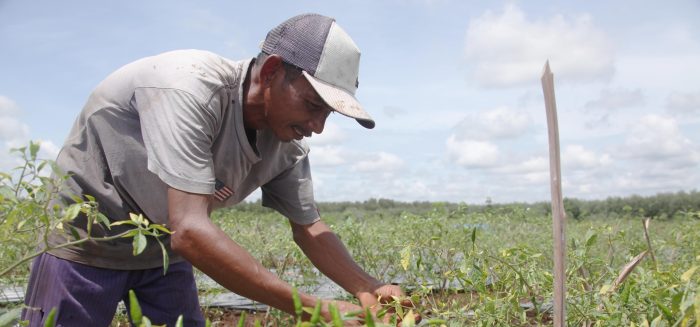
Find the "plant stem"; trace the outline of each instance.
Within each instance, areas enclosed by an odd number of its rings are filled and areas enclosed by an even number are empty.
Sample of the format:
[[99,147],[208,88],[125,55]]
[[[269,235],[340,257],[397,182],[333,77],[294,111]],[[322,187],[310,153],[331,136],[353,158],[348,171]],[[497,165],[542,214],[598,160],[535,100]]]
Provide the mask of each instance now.
[[107,241],[120,238],[131,231],[126,231],[119,234],[111,236],[96,238],[89,238],[89,237],[69,242],[64,243],[54,247],[45,248],[45,249],[28,255],[13,264],[9,267],[0,272],[0,277],[4,276],[11,271],[23,263],[49,251],[63,248],[71,246],[78,245],[90,240],[99,241]]

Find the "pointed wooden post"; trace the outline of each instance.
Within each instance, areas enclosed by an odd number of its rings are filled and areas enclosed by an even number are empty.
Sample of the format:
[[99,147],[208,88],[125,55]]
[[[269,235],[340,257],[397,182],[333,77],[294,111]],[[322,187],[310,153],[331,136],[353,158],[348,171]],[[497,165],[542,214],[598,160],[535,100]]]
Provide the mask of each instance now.
[[553,224],[554,266],[553,276],[554,278],[554,294],[553,307],[554,311],[553,326],[558,327],[566,326],[565,299],[565,255],[566,251],[565,226],[565,214],[564,210],[561,183],[560,153],[556,104],[554,89],[553,76],[547,60],[541,79],[544,95],[547,119],[549,143],[551,198],[552,214]]

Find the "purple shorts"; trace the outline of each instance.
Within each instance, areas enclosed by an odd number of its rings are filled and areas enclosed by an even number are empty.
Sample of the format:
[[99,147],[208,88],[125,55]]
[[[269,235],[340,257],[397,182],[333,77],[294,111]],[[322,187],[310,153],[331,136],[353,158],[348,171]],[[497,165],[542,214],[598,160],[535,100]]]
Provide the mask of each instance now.
[[22,313],[22,320],[30,320],[29,326],[43,326],[45,318],[53,307],[57,308],[56,326],[109,326],[114,316],[119,301],[123,300],[129,310],[128,290],[133,289],[138,299],[143,315],[148,317],[154,324],[174,326],[178,316],[182,314],[184,326],[204,326],[204,320],[198,301],[198,296],[191,265],[187,262],[181,262],[170,265],[165,276],[162,268],[157,268],[142,270],[115,270],[93,267],[69,261],[47,254],[42,254],[34,260],[25,300],[26,307]]

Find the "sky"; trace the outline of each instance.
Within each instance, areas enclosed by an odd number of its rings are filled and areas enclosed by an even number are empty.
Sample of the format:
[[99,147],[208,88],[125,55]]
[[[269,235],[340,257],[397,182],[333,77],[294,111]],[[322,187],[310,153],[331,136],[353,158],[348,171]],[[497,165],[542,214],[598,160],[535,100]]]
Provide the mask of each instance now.
[[360,201],[375,197],[406,201],[439,201],[483,203],[488,199],[496,203],[546,201],[551,198],[546,117],[540,78],[547,59],[554,74],[562,166],[562,189],[565,197],[588,199],[697,190],[700,181],[700,1],[470,1],[442,0],[274,1],[50,1],[0,0],[0,169],[5,172],[18,163],[7,151],[35,139],[42,143],[41,157],[54,159],[91,90],[112,71],[134,60],[170,50],[192,48],[208,50],[237,61],[255,56],[266,33],[287,18],[301,13],[314,12],[334,17],[362,51],[357,97],[376,121],[376,129],[368,130],[342,115],[331,116],[323,133],[308,139],[316,200],[321,201]]

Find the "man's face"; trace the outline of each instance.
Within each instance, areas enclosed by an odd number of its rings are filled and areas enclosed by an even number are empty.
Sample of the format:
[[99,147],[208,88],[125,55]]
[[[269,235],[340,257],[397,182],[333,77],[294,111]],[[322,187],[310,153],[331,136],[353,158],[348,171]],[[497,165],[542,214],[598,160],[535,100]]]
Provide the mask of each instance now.
[[279,139],[285,142],[289,142],[293,139],[300,140],[304,137],[310,137],[313,133],[320,134],[323,130],[326,119],[332,111],[320,97],[307,80],[306,78],[301,75],[291,82],[285,81],[283,76],[277,78],[273,81],[268,94],[267,101],[268,114],[267,119],[268,125]]

